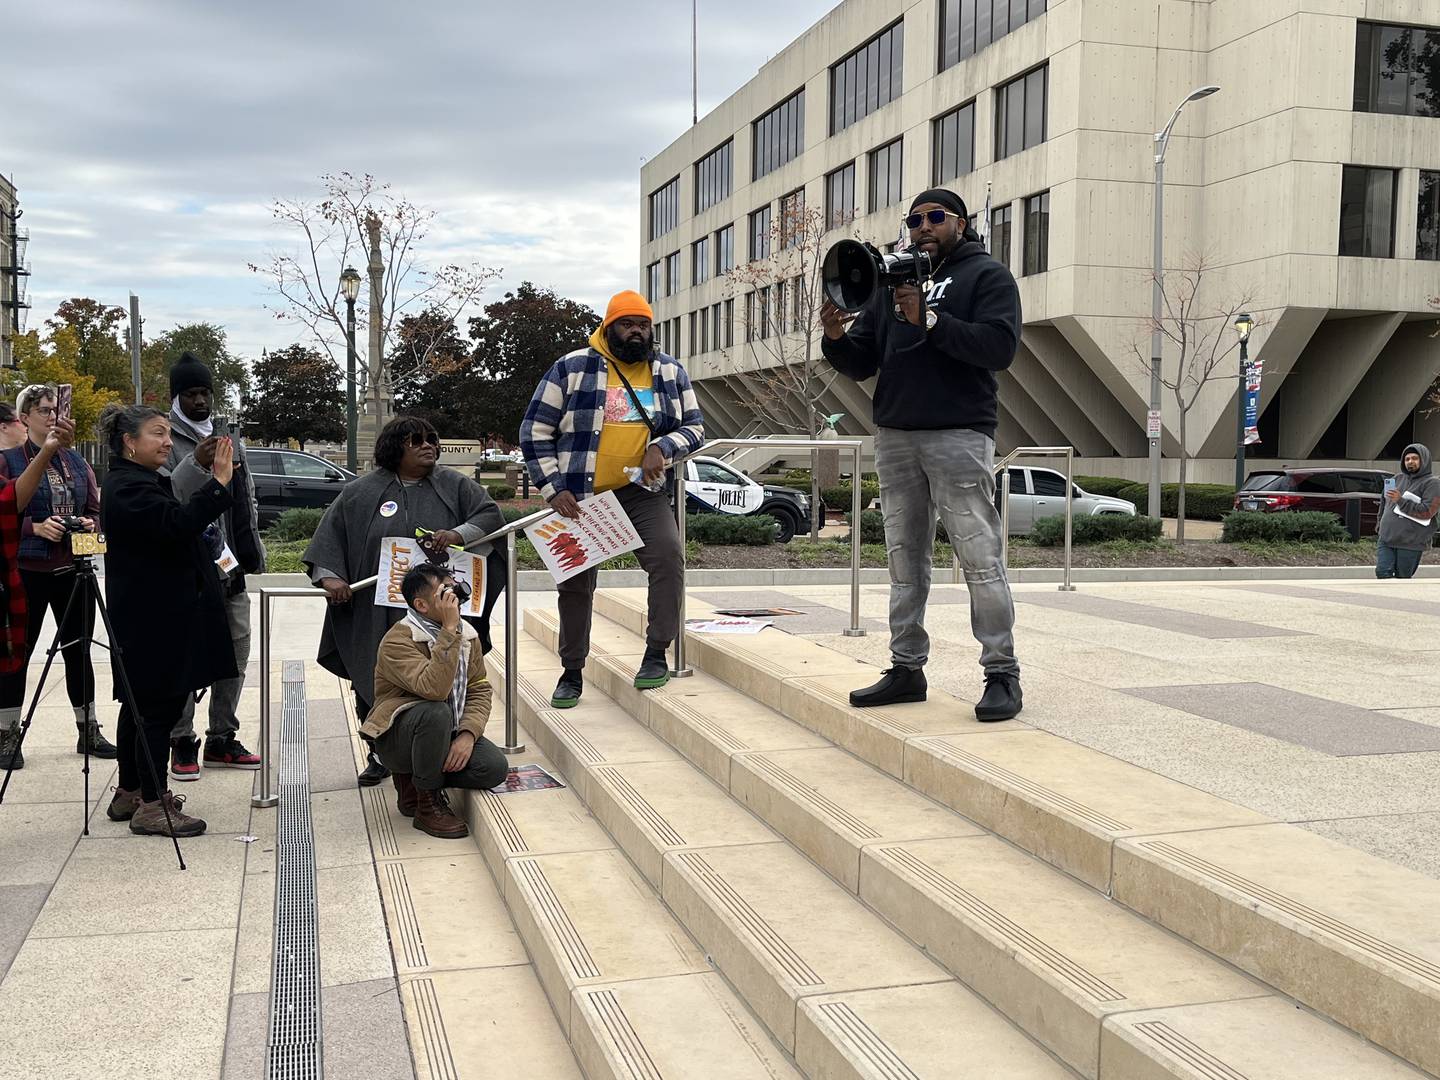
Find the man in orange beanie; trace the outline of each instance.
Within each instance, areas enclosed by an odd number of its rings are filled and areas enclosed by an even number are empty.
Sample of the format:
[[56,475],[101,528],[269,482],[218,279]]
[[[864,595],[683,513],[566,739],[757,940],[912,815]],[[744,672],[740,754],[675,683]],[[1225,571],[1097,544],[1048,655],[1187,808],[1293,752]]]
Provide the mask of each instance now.
[[[651,307],[640,293],[626,290],[612,297],[601,325],[591,334],[588,347],[571,352],[553,365],[537,387],[520,430],[520,445],[533,481],[559,515],[577,518],[583,499],[613,490],[644,544],[635,554],[649,579],[649,613],[646,650],[633,684],[642,690],[662,686],[669,680],[666,651],[678,632],[678,612],[683,580],[682,550],[666,490],[665,474],[677,457],[698,450],[703,442],[703,418],[687,373],[676,359],[659,352],[654,345]],[[588,655],[593,596],[599,572],[595,568],[558,584],[559,650],[564,669],[551,700],[555,708],[576,706],[583,690],[583,668]]]

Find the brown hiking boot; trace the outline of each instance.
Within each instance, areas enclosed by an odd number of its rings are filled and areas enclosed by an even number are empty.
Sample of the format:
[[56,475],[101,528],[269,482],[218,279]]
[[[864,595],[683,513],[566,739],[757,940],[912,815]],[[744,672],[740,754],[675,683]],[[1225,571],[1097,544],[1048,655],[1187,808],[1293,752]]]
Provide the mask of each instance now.
[[415,788],[416,806],[413,822],[413,827],[434,837],[445,839],[457,839],[469,836],[467,824],[452,811],[443,789],[431,790]]
[[[152,802],[141,801],[130,820],[130,830],[136,834],[186,837],[199,835],[205,832],[207,826],[203,819],[184,814],[181,809],[185,800],[185,796],[177,796],[167,790],[160,798]],[[169,816],[168,823],[166,813],[167,807]]]
[[113,821],[119,822],[132,819],[142,801],[139,789],[127,790],[117,786],[113,789],[115,794],[107,810],[108,817]]
[[407,817],[414,817],[416,813],[417,799],[417,791],[411,774],[392,773],[392,780],[397,793],[397,808],[400,814]]

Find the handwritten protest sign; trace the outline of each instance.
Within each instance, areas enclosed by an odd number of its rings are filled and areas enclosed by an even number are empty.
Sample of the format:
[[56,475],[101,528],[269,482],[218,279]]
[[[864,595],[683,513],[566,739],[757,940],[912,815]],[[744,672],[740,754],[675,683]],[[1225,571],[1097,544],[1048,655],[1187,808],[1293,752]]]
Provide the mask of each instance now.
[[[418,541],[401,537],[386,537],[381,544],[380,559],[375,594],[375,606],[407,608],[401,587],[404,576],[409,569],[426,561]],[[479,617],[482,613],[485,596],[485,557],[467,552],[452,551],[449,566],[456,580],[466,582],[472,589],[471,598],[462,605],[461,612],[463,616]]]
[[574,521],[552,513],[524,531],[557,583],[571,578],[616,556],[641,547],[642,542],[613,492],[607,492],[579,503],[581,516]]

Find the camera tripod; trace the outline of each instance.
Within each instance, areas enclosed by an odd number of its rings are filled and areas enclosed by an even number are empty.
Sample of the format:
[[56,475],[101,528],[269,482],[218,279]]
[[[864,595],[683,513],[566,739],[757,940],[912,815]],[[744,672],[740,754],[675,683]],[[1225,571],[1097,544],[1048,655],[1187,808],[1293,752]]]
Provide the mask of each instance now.
[[[140,712],[123,663],[122,651],[115,637],[108,610],[98,583],[94,561],[95,554],[105,551],[103,535],[72,533],[70,537],[76,582],[56,629],[41,675],[34,689],[15,750],[18,757],[57,655],[65,646],[75,643],[63,641],[63,629],[69,622],[72,610],[88,611],[87,602],[93,598],[106,632],[107,642],[99,642],[93,636],[93,627],[87,623],[79,639],[84,646],[87,661],[92,644],[108,649],[125,704],[133,719],[136,756],[143,758],[157,791],[162,795],[162,807],[181,871],[187,869],[173,827],[168,803],[163,800],[164,786],[145,742]],[[82,739],[85,750],[82,772],[84,793],[82,835],[89,836],[90,798],[90,738],[87,730]],[[4,800],[15,766],[13,758],[0,785],[0,804]]]

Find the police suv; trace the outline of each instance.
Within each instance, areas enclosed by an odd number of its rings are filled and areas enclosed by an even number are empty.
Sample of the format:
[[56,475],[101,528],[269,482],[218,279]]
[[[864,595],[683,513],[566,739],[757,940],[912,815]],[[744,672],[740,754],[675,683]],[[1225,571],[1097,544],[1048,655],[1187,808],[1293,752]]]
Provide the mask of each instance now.
[[691,513],[720,513],[742,515],[770,515],[779,523],[778,542],[787,543],[798,533],[808,532],[811,526],[811,507],[808,495],[796,489],[772,485],[763,485],[715,458],[700,456],[688,460],[686,481],[687,507]]

